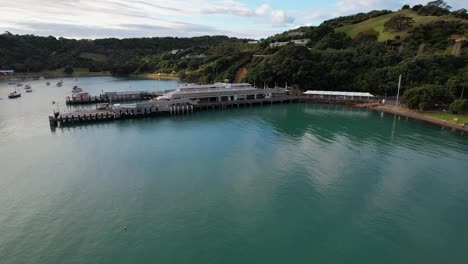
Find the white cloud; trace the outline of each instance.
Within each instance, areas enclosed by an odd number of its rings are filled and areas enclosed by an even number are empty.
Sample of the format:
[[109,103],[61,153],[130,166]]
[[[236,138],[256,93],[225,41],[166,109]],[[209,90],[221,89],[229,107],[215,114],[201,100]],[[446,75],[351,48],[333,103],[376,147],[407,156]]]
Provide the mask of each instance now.
[[255,11],[248,7],[244,4],[234,1],[230,0],[222,0],[224,1],[220,1],[214,2],[208,5],[205,5],[200,11],[201,14],[229,14],[239,16],[243,16],[247,17],[255,15]]
[[294,22],[294,18],[288,16],[284,10],[273,10],[270,15],[270,22],[276,25],[283,25],[290,24]]
[[270,8],[270,5],[266,4],[262,4],[262,5],[255,9],[251,8],[244,4],[236,1],[230,0],[219,0],[221,1],[214,2],[209,5],[201,10],[201,14],[229,14],[233,15],[246,17],[261,16],[265,14]]
[[263,15],[270,9],[270,5],[266,4],[264,4],[262,5],[255,10],[255,13],[258,15]]
[[[36,0],[18,0],[12,1],[0,0],[0,31],[9,31],[23,34],[27,33],[81,38],[143,36],[195,36],[207,34],[225,34],[231,36],[248,37],[253,38],[252,34],[257,33],[262,37],[275,32],[267,23],[268,19],[267,12],[271,8],[268,4],[252,7],[236,0],[170,0],[70,0],[66,1],[58,0],[42,0],[39,5]],[[230,16],[241,16],[242,24],[228,24],[216,23],[208,18],[213,15]]]
[[[45,34],[68,37],[94,37],[157,36],[193,36],[205,34],[226,34],[230,36],[251,37],[266,37],[270,32],[277,33],[282,30],[277,26],[289,27],[295,24],[317,24],[324,20],[343,15],[349,15],[359,12],[365,12],[375,9],[389,9],[396,10],[406,3],[417,4],[419,0],[335,0],[330,9],[318,9],[307,12],[298,6],[297,9],[276,9],[265,0],[254,6],[250,2],[237,0],[86,0],[41,0],[38,5],[38,0],[0,0],[0,31],[10,31],[14,33]],[[464,7],[466,0],[447,0],[455,9]],[[254,32],[260,35],[253,36]]]

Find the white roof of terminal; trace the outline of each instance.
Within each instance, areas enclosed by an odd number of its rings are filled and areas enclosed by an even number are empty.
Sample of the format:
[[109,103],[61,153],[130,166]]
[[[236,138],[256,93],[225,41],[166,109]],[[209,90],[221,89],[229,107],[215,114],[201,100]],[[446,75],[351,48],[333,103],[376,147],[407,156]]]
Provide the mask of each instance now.
[[321,91],[313,90],[309,90],[307,91],[302,94],[307,95],[323,95],[342,96],[347,96],[366,97],[373,97],[375,96],[367,92],[351,92],[331,91]]
[[223,88],[238,87],[251,86],[250,84],[246,83],[216,83],[212,84],[203,85],[193,84],[184,84],[177,87],[182,89],[189,88],[195,88],[193,89],[202,88]]

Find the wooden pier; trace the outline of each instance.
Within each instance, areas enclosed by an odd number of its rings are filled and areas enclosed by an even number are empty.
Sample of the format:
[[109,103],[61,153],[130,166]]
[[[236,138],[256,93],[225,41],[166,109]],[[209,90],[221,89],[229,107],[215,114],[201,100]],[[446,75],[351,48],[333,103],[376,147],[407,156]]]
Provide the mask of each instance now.
[[367,103],[363,101],[337,100],[310,98],[302,96],[286,96],[282,97],[257,99],[251,100],[227,101],[222,101],[199,103],[191,105],[175,105],[167,109],[159,109],[155,111],[151,109],[144,109],[144,111],[139,112],[132,109],[120,110],[116,112],[111,109],[98,110],[98,109],[59,113],[55,112],[53,116],[49,116],[49,121],[51,126],[56,126],[77,125],[81,123],[98,122],[129,119],[148,117],[152,116],[171,115],[189,114],[194,112],[213,109],[221,109],[247,107],[258,105],[265,105],[289,103],[312,103],[335,104],[352,106],[361,103]]
[[95,109],[71,112],[66,112],[60,113],[54,112],[54,116],[49,116],[49,121],[51,126],[74,125],[87,122],[97,122],[114,120],[118,120],[138,118],[153,116],[168,115],[175,115],[191,113],[195,111],[199,111],[213,109],[236,108],[248,106],[268,104],[288,103],[299,102],[303,97],[284,97],[264,99],[234,101],[218,102],[200,103],[188,106],[188,105],[175,106],[165,110],[136,112],[132,110],[127,110],[124,112],[120,111],[117,113],[110,109],[99,110]]

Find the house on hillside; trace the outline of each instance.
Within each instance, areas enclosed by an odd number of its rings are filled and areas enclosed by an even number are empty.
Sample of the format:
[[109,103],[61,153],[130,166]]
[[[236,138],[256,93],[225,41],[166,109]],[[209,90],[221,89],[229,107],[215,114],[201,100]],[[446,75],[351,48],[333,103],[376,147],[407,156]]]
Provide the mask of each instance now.
[[274,43],[270,43],[269,46],[272,47],[276,47],[285,46],[289,44],[289,42],[272,42]]
[[183,57],[181,58],[184,59],[202,59],[208,57],[204,54],[200,54],[196,55],[186,55]]
[[300,46],[305,46],[312,40],[308,39],[297,39],[299,40],[295,40],[291,41],[295,44],[293,45]]
[[171,54],[175,55],[180,53],[184,51],[183,49],[173,49],[171,52]]
[[290,43],[294,44],[296,46],[305,46],[312,40],[308,39],[296,39],[298,40],[293,40],[286,42],[274,42],[269,44],[271,48],[272,47],[279,47],[288,45]]
[[248,41],[248,44],[256,44],[261,43],[257,40],[253,40],[255,41]]

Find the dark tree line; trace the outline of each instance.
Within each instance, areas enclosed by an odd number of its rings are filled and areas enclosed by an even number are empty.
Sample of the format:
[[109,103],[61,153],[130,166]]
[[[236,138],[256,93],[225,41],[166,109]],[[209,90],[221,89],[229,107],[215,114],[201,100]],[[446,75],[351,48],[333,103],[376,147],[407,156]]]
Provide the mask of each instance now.
[[343,16],[325,21],[321,25],[333,27],[334,28],[349,25],[356,24],[372,18],[377,17],[391,13],[393,12],[389,10],[376,10],[366,13],[360,13],[353,15],[347,16]]
[[[175,49],[185,49],[197,47],[208,47],[217,46],[227,42],[241,42],[241,40],[224,36],[208,36],[189,38],[175,38],[171,37],[159,38],[145,38],[117,39],[113,38],[92,40],[80,40],[50,37],[42,37],[30,35],[16,35],[6,32],[0,35],[0,68],[13,69],[19,72],[35,72],[63,68],[67,66],[83,68],[88,68],[92,71],[98,71],[102,70],[128,73],[130,71],[136,70],[141,62],[140,58],[153,54],[160,54]],[[92,58],[93,55],[101,59]],[[91,54],[91,56],[87,56],[83,54]]]

